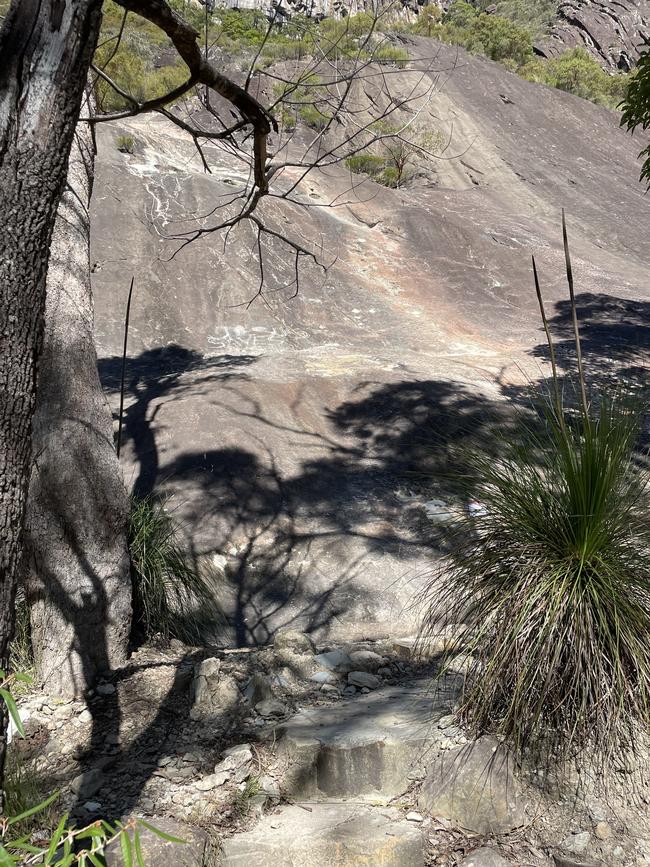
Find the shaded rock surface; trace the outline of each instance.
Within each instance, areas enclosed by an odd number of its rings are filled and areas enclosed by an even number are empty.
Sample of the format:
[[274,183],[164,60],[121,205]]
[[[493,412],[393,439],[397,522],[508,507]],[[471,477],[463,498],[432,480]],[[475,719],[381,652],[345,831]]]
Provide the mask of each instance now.
[[511,863],[499,854],[495,849],[487,847],[482,847],[475,850],[461,862],[460,867],[509,867]]
[[484,737],[475,742],[440,755],[433,763],[423,784],[418,801],[420,808],[434,815],[448,818],[457,826],[481,834],[506,833],[523,824],[525,817],[522,800],[513,773],[512,760],[508,753],[492,739]]

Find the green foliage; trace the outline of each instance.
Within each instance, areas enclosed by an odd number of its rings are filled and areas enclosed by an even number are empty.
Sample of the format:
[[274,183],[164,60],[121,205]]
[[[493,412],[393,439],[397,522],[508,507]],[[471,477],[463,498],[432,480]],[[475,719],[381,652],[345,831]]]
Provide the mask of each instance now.
[[[636,69],[629,80],[629,85],[622,104],[623,113],[621,122],[628,130],[633,131],[638,128],[645,131],[650,129],[650,38],[645,42],[645,49],[640,58]],[[641,180],[646,182],[650,189],[650,143],[639,155],[644,158],[641,176]]]
[[250,811],[252,799],[259,794],[261,787],[259,777],[253,776],[248,778],[242,790],[237,792],[233,802],[233,809],[239,817],[245,817]]
[[[46,798],[41,784],[31,771],[25,768],[20,752],[10,749],[6,760],[3,785],[4,793],[4,809],[7,816],[14,817],[12,822],[13,832],[19,837],[32,834],[34,830],[54,829],[59,821],[56,809],[59,793]],[[42,809],[32,812],[33,805],[40,805]]]
[[314,130],[321,131],[327,127],[332,118],[328,111],[327,90],[320,77],[312,72],[296,80],[293,84],[286,83],[279,85],[275,88],[275,95],[277,108],[273,108],[286,132],[294,129],[298,119]]
[[31,833],[24,830],[25,822],[43,821],[59,793],[55,793],[43,802],[26,809],[18,815],[4,819],[0,818],[0,867],[11,867],[15,865],[56,865],[60,867],[101,867],[105,862],[103,857],[111,844],[119,844],[121,850],[124,867],[146,867],[141,840],[141,830],[145,829],[169,843],[184,844],[184,840],[170,835],[141,819],[111,824],[104,820],[98,820],[79,829],[70,822],[67,813],[63,816],[46,840],[38,839],[34,842]]
[[[442,18],[436,12],[424,13],[430,7],[424,7],[416,22],[410,29],[462,47],[473,53],[482,54],[530,80],[563,90],[605,106],[615,108],[627,94],[628,76],[621,74],[609,75],[584,48],[570,49],[557,58],[548,60],[533,57],[533,37],[546,29],[555,9],[555,4],[551,0],[535,3],[530,0],[506,0],[495,4],[484,2],[473,5],[463,0],[455,0]],[[481,11],[489,7],[495,7],[497,13]]]
[[471,52],[482,54],[495,61],[509,61],[519,67],[533,56],[531,35],[529,30],[509,19],[498,15],[479,12],[475,7],[463,0],[455,0],[444,15],[440,24],[430,29],[431,34],[442,41],[461,46]]
[[385,161],[383,157],[379,155],[367,153],[361,153],[350,157],[345,160],[346,166],[354,173],[363,173],[367,174],[373,178],[381,174],[385,167]]
[[214,575],[205,575],[191,563],[180,541],[178,528],[171,514],[166,510],[164,502],[150,496],[143,499],[132,497],[129,520],[128,541],[132,564],[134,628],[146,638],[160,637],[167,639],[174,637],[188,643],[199,643],[204,629],[223,620],[223,615],[216,600],[218,586]]
[[118,150],[123,153],[132,154],[134,153],[135,141],[133,136],[129,135],[119,135],[116,140],[116,145]]
[[416,34],[431,37],[436,33],[436,30],[442,19],[442,10],[436,6],[429,4],[418,8],[419,10],[416,21],[409,29]]
[[406,50],[390,44],[382,44],[372,51],[372,59],[377,63],[389,65],[405,66],[409,61],[409,55]]
[[366,150],[347,158],[344,163],[352,172],[368,174],[375,182],[387,187],[398,188],[404,185],[413,175],[414,170],[419,161],[428,155],[434,154],[442,147],[443,137],[441,133],[428,131],[415,131],[395,126],[385,122],[378,122],[372,126],[373,135],[380,137],[369,146],[376,152]]
[[[111,843],[119,842],[125,867],[145,867],[139,831],[143,828],[166,841],[181,844],[186,841],[166,833],[141,819],[112,825],[102,819],[81,828],[74,827],[66,813],[57,823],[53,808],[59,797],[58,791],[41,800],[34,779],[25,772],[19,756],[10,755],[5,770],[3,784],[5,817],[0,816],[0,867],[31,864],[88,867],[102,867],[104,854]],[[7,676],[0,670],[0,699],[5,702],[21,736],[25,734],[15,703],[8,688],[17,680],[25,679],[25,675],[16,674]],[[35,840],[34,832],[37,828],[40,832]]]
[[628,83],[628,75],[608,75],[593,57],[584,48],[575,48],[567,51],[557,58],[549,60],[533,60],[518,71],[526,79],[560,89],[605,106],[616,107],[624,97]]
[[29,673],[34,664],[34,658],[31,634],[30,611],[24,592],[19,592],[16,601],[15,610],[14,635],[10,648],[10,671]]
[[552,765],[573,756],[602,771],[636,749],[635,733],[649,729],[650,713],[650,522],[648,518],[648,472],[634,462],[641,418],[638,406],[626,394],[601,395],[589,405],[580,375],[580,410],[573,409],[555,377],[552,391],[537,394],[538,417],[521,419],[520,436],[505,442],[500,460],[474,453],[469,459],[477,483],[471,494],[485,506],[483,515],[461,520],[453,536],[450,569],[432,591],[425,632],[440,629],[440,619],[465,623],[463,642],[471,658],[459,715],[474,733],[491,732],[508,740],[518,754]]
[[496,4],[489,0],[481,0],[477,5],[482,12],[490,6],[496,14],[510,20],[520,27],[528,30],[535,39],[549,30],[551,24],[555,17],[558,5],[557,0],[497,0]]

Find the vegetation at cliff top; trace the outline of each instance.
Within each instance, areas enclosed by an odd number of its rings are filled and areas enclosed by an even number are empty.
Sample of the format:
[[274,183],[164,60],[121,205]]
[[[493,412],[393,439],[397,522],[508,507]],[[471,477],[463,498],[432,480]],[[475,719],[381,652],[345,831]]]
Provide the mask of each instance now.
[[566,51],[560,57],[548,60],[535,57],[533,51],[533,39],[542,27],[541,21],[548,19],[549,4],[540,4],[536,17],[530,13],[530,4],[521,0],[497,4],[497,14],[484,12],[464,0],[455,0],[444,15],[437,7],[424,6],[416,22],[405,29],[462,47],[473,53],[480,54],[500,63],[528,80],[554,87],[610,108],[616,108],[625,96],[630,76],[623,74],[609,75],[585,49],[577,48]]
[[[630,76],[622,74],[609,75],[585,49],[571,49],[556,59],[546,60],[533,56],[533,39],[547,28],[555,6],[550,0],[533,4],[528,0],[505,0],[496,4],[480,3],[473,5],[463,0],[455,0],[444,15],[437,6],[427,5],[421,8],[415,21],[407,24],[401,16],[386,12],[376,20],[367,12],[340,19],[327,18],[321,21],[298,15],[288,20],[281,19],[269,29],[268,17],[260,10],[217,9],[210,13],[188,6],[181,10],[196,29],[207,33],[206,42],[211,52],[221,51],[232,63],[243,62],[246,67],[257,55],[256,68],[265,68],[277,62],[317,57],[336,61],[358,56],[363,38],[373,31],[372,48],[361,51],[363,58],[391,64],[404,64],[409,59],[406,50],[390,42],[389,33],[398,31],[429,36],[497,61],[529,80],[561,89],[610,108],[616,108],[624,98]],[[95,61],[120,87],[138,101],[159,96],[182,84],[188,72],[175,53],[173,65],[166,61],[167,38],[153,25],[136,16],[130,16],[116,51],[116,37],[122,25],[123,10],[110,0],[105,1],[102,33]],[[96,88],[101,110],[120,110],[129,106],[129,100],[121,96],[105,81],[98,78]],[[319,110],[305,107],[297,112],[307,125],[317,129],[322,125]],[[294,108],[284,118],[297,115]],[[182,6],[181,0],[173,0],[172,5]]]

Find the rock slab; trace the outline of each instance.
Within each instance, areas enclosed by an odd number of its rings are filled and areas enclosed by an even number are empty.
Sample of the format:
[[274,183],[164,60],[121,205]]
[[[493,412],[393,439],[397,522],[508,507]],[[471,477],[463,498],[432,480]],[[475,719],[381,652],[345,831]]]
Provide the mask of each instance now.
[[306,798],[313,799],[344,798],[370,794],[391,797],[404,792],[409,786],[409,775],[415,766],[428,761],[428,749],[437,721],[447,712],[444,695],[433,690],[426,680],[421,686],[388,687],[361,697],[341,701],[334,706],[313,707],[298,713],[276,729],[282,751],[290,768],[284,779],[285,793],[294,799]]
[[520,793],[513,772],[513,761],[511,755],[493,739],[484,737],[473,743],[442,753],[433,763],[423,784],[418,801],[420,808],[434,815],[447,818],[459,827],[480,834],[507,833],[524,823],[525,815]]
[[224,841],[220,864],[224,867],[300,867],[391,867],[425,867],[422,835],[419,826],[405,820],[399,810],[347,804],[314,804],[305,809],[297,805],[287,807],[266,816],[253,830]]

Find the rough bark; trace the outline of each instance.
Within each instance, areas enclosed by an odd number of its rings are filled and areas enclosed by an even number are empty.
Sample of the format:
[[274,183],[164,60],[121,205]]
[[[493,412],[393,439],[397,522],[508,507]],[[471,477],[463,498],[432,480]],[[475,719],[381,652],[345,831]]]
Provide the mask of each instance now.
[[30,609],[38,682],[50,692],[79,697],[100,673],[121,664],[125,659],[131,619],[131,593],[126,528],[128,501],[113,443],[112,420],[99,380],[93,334],[93,306],[90,279],[90,240],[89,207],[92,189],[95,149],[90,125],[78,124],[69,159],[67,186],[59,205],[50,252],[43,344],[39,364],[38,390],[32,430],[33,466],[27,508],[25,541],[28,558],[26,586]]
[[[68,156],[100,21],[100,0],[19,0],[14,0],[0,32],[0,226],[0,452],[0,666],[6,666],[13,625],[15,591],[21,565],[21,539],[30,469],[30,430],[35,401],[37,362],[41,344],[48,253],[56,210],[65,182]],[[3,769],[6,739],[6,714],[0,721],[0,777]]]

